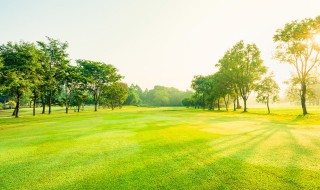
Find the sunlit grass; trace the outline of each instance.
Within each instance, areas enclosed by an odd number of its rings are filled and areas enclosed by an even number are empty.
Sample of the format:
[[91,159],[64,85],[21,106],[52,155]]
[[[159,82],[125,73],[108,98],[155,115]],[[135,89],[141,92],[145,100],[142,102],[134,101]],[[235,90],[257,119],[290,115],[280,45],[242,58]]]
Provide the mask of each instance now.
[[63,113],[63,108],[55,108],[52,115],[39,115],[32,117],[30,109],[23,109],[19,119],[7,118],[9,111],[1,111],[0,116],[0,189],[157,189],[287,189],[315,189],[320,188],[320,167],[318,163],[320,159],[320,113],[318,107],[308,108],[311,114],[305,117],[299,116],[301,112],[300,108],[276,108],[272,110],[272,114],[268,115],[265,109],[249,109],[249,113],[235,112],[217,112],[180,108],[140,108],[126,107],[122,110],[100,110],[94,113],[90,107],[79,113],[71,112],[67,115]]

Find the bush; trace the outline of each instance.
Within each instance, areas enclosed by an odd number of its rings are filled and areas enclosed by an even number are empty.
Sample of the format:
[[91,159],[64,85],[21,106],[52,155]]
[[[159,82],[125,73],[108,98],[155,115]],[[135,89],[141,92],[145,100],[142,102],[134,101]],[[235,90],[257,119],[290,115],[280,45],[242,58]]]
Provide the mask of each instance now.
[[9,101],[5,104],[5,108],[11,109],[15,108],[16,104],[16,102],[11,100]]

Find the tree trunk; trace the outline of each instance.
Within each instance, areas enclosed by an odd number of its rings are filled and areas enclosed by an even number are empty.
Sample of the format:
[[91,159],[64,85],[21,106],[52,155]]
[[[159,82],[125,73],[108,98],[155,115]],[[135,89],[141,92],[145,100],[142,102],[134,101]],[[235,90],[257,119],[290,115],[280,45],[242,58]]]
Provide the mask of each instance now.
[[268,96],[267,102],[268,114],[270,114],[269,102],[269,98]]
[[66,102],[66,113],[68,113],[69,104],[70,103]]
[[96,113],[97,109],[98,103],[98,98],[97,93],[94,93],[94,108],[95,106],[94,110]]
[[218,111],[220,111],[220,99],[218,99]]
[[226,106],[226,111],[228,111],[229,97],[229,95],[227,95],[227,100],[224,96],[225,108]]
[[215,108],[215,100],[211,101],[213,102],[213,107],[212,107],[214,112]]
[[234,107],[233,111],[236,111],[236,103],[237,99],[234,99],[233,103]]
[[76,107],[78,107],[77,110],[77,112],[79,112],[81,104],[80,106],[80,104]]
[[210,102],[210,106],[209,110],[212,110],[213,108],[213,101]]
[[52,98],[52,90],[50,90],[49,99],[49,110],[48,114],[51,114],[51,110]]
[[244,112],[247,112],[247,99],[245,98],[243,98],[244,104]]
[[205,109],[205,97],[203,93],[202,100],[202,108]]
[[46,105],[45,101],[45,97],[44,96],[40,99],[42,99],[41,102],[42,100],[41,104],[42,102],[42,114],[45,114],[45,109]]
[[301,98],[301,102],[303,113],[303,115],[309,114],[307,113],[306,102],[306,86],[305,82],[302,82],[301,85],[301,92],[302,90]]
[[111,102],[111,107],[113,111],[114,109],[114,104],[115,103]]
[[96,113],[97,109],[97,104],[98,104],[96,100],[95,102],[95,108],[94,110]]
[[[15,116],[16,111],[16,107],[15,107],[13,112],[12,115],[13,116]],[[10,108],[11,110],[11,105]]]
[[240,109],[241,107],[239,99],[239,97],[237,97],[237,109]]
[[35,116],[36,102],[36,95],[34,93],[33,102],[33,116]]
[[20,99],[20,95],[18,95],[17,98],[17,102],[15,110],[15,118],[18,118],[19,116],[19,111]]

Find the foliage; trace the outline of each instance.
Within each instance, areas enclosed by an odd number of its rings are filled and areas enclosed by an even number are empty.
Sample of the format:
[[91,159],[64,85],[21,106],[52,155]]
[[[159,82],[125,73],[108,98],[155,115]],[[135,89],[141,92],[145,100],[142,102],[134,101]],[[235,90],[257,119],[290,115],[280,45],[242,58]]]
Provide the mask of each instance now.
[[319,57],[320,49],[320,42],[317,42],[315,38],[320,32],[320,16],[313,19],[309,18],[300,21],[296,20],[286,24],[283,29],[278,29],[275,34],[273,38],[277,45],[275,57],[281,61],[281,62],[288,63],[293,66],[295,70],[296,78],[300,84],[301,92],[301,104],[303,112],[303,116],[307,114],[306,102],[307,90],[308,86],[307,84],[307,80],[310,74],[315,67],[319,66],[320,61]]
[[127,98],[124,103],[126,105],[133,105],[137,106],[141,104],[142,103],[143,93],[142,89],[137,85],[131,84],[129,88],[129,93]]
[[184,98],[182,101],[183,106],[187,107],[188,108],[194,105],[193,99],[191,98]]
[[1,76],[0,81],[1,85],[9,96],[15,97],[17,102],[15,110],[13,114],[15,117],[19,117],[19,110],[20,102],[24,95],[30,90],[29,87],[34,83],[36,74],[38,70],[41,65],[39,60],[40,58],[40,52],[33,43],[23,42],[15,43],[9,42],[0,46],[0,55],[2,58],[2,63],[3,65],[0,69]]
[[219,60],[219,64],[217,64],[221,73],[223,73],[223,76],[230,82],[229,87],[230,91],[233,91],[234,96],[235,95],[239,94],[242,98],[244,102],[244,112],[248,111],[247,110],[247,106],[246,104],[250,94],[255,88],[262,75],[267,72],[267,68],[263,65],[263,61],[260,57],[260,51],[255,44],[249,44],[245,45],[243,41],[241,41],[236,44],[229,50],[225,54],[222,59]]
[[189,97],[191,97],[192,93],[191,91],[181,91],[177,89],[172,87],[156,86],[154,88],[145,92],[146,93],[145,98],[143,101],[145,104],[152,106],[182,106],[182,99]]
[[[309,105],[319,105],[320,94],[320,90],[318,73],[317,72],[313,72],[306,78],[305,82],[307,87],[308,85],[308,89],[306,93],[306,102],[309,102]],[[300,81],[297,76],[291,74],[291,78],[287,81],[284,82],[289,86],[286,90],[286,95],[290,101],[290,102],[297,103],[301,102],[302,91],[301,90],[301,85]]]
[[[64,79],[66,74],[66,70],[69,63],[68,54],[65,50],[69,47],[67,42],[61,42],[58,40],[48,37],[47,38],[47,43],[39,41],[37,43],[41,50],[42,54],[42,60],[43,78],[42,83],[39,88],[42,90],[42,96],[43,102],[42,100],[43,108],[45,103],[48,103],[49,109],[49,114],[51,114],[51,106],[54,101],[53,96],[61,92]],[[44,109],[43,112],[44,114]]]
[[99,104],[101,94],[102,94],[104,89],[109,86],[118,81],[123,77],[117,73],[117,69],[113,66],[109,64],[106,64],[102,62],[99,62],[87,60],[77,60],[77,63],[80,68],[81,66],[83,76],[86,77],[86,84],[87,88],[92,94],[94,99],[95,111],[97,111],[98,107],[98,102]]
[[114,108],[118,106],[120,108],[122,108],[122,105],[127,98],[129,93],[129,89],[127,84],[122,82],[116,82],[112,84],[107,88],[105,89],[101,96],[101,102],[108,105],[114,110]]
[[257,93],[256,101],[262,103],[266,104],[268,109],[268,113],[270,114],[269,104],[270,102],[273,103],[279,100],[279,93],[280,89],[277,83],[273,79],[273,75],[269,75],[271,76],[266,77],[261,81],[259,85],[256,86],[256,90],[255,90]]

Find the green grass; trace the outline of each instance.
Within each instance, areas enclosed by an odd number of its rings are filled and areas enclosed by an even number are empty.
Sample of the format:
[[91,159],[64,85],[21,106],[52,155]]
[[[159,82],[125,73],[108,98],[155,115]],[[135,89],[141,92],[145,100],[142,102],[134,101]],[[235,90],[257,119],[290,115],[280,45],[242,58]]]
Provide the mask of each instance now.
[[67,115],[63,113],[63,108],[55,108],[53,115],[38,115],[32,118],[30,109],[22,109],[20,119],[8,118],[10,110],[0,111],[0,189],[320,189],[320,113],[319,108],[310,108],[311,114],[305,117],[299,116],[301,110],[297,108],[279,108],[271,110],[274,114],[266,115],[266,109],[250,109],[249,113],[233,112],[217,112],[178,108],[136,108],[128,107],[121,110],[100,110],[96,113],[89,110],[79,113],[71,112]]

